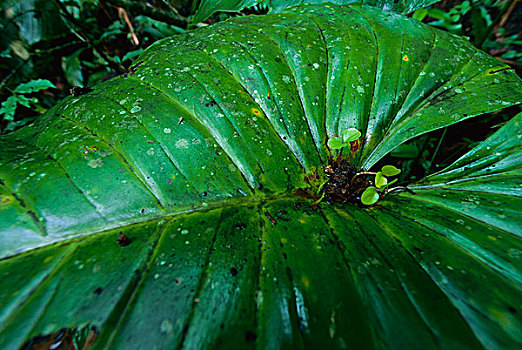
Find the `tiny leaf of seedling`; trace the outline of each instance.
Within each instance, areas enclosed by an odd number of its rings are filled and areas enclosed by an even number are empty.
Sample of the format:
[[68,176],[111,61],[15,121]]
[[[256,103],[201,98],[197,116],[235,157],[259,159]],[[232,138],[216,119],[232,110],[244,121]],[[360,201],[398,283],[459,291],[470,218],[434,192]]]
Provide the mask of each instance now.
[[361,197],[361,202],[364,204],[369,206],[374,204],[378,201],[380,197],[378,193],[377,192],[377,188],[371,186],[367,188],[366,188]]
[[345,146],[339,137],[333,137],[328,140],[328,147],[331,149],[339,149],[344,147]]
[[387,185],[388,183],[388,182],[385,176],[384,177],[382,172],[378,172],[375,177],[375,184],[377,187],[377,188],[381,189]]
[[391,165],[386,165],[382,167],[382,174],[386,176],[394,176],[399,174],[400,172],[401,174],[401,170]]
[[361,135],[361,132],[358,130],[354,128],[350,128],[342,131],[341,135],[343,143],[346,144],[355,141],[359,139]]

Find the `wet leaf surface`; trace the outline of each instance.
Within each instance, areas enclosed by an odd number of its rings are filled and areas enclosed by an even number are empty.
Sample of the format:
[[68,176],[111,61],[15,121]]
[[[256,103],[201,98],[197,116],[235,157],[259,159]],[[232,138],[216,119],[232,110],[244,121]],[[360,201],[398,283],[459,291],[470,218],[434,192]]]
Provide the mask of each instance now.
[[429,131],[522,101],[522,81],[501,63],[477,51],[469,43],[405,17],[362,7],[300,6],[282,14],[235,19],[158,42],[142,54],[131,72],[97,86],[88,94],[68,97],[38,122],[0,139],[0,279],[4,282],[0,291],[0,348],[16,349],[35,337],[90,325],[100,331],[93,348],[300,348],[304,347],[353,348],[517,348],[522,338],[521,311],[521,266],[520,115],[448,168],[416,184],[411,192],[392,193],[368,209],[350,203],[313,205],[319,184],[313,181],[331,156],[326,140],[348,128],[362,130],[355,166],[367,169],[402,142]]

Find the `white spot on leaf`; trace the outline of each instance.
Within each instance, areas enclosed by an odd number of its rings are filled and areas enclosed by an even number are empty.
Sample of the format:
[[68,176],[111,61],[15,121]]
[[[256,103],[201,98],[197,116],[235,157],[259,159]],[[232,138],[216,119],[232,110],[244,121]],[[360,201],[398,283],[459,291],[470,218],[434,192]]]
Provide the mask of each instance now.
[[175,143],[175,146],[178,148],[188,148],[189,146],[189,142],[185,139],[181,139],[179,140]]
[[88,162],[88,166],[92,167],[93,168],[97,168],[102,166],[103,165],[103,161],[100,159],[93,159]]

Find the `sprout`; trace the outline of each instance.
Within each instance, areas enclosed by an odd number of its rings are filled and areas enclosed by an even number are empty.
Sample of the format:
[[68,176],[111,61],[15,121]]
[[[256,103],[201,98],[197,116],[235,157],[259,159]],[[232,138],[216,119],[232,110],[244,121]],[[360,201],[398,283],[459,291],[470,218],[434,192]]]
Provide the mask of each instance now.
[[[333,200],[342,203],[347,202],[350,195],[353,199],[358,198],[358,191],[364,189],[360,187],[361,181],[356,179],[361,176],[374,175],[373,184],[371,180],[365,180],[370,185],[365,188],[360,198],[361,203],[368,206],[375,204],[383,196],[395,189],[400,189],[396,187],[389,189],[391,185],[398,181],[397,179],[389,181],[388,177],[396,176],[401,173],[401,170],[391,165],[384,165],[379,172],[362,171],[348,175],[350,172],[345,169],[341,162],[341,156],[344,148],[349,146],[350,153],[349,160],[359,150],[359,139],[361,136],[361,132],[353,127],[342,131],[340,136],[333,136],[327,141],[328,147],[332,150],[338,150],[334,163],[338,171],[334,178],[331,164],[325,171],[329,179],[321,184],[317,192],[323,195],[313,204],[316,205],[326,197],[330,202],[332,200],[331,193],[327,196],[324,194],[328,191],[341,185],[344,192],[337,191],[334,197],[339,197],[338,193],[346,193],[346,198],[344,194],[339,198]],[[332,184],[328,184],[331,179],[334,179]],[[347,159],[342,161],[346,163]],[[324,191],[325,185],[327,189]]]
[[345,146],[342,141],[341,138],[337,137],[333,137],[328,140],[328,147],[331,149],[340,149],[344,147],[346,147]]
[[327,143],[329,148],[333,150],[340,150],[337,156],[337,160],[339,163],[344,147],[349,147],[350,151],[350,159],[354,153],[358,150],[358,140],[361,136],[361,132],[354,128],[350,128],[342,131],[340,136],[333,136],[329,139]]
[[341,132],[341,137],[336,137],[338,136],[331,137],[328,141],[328,147],[331,149],[336,149],[334,150],[340,149],[346,147],[350,145],[350,142],[357,141],[361,136],[361,132],[358,130],[354,128],[348,128],[350,129],[346,129]]
[[343,130],[341,134],[342,140],[346,147],[350,142],[352,142],[358,140],[361,136],[361,132],[358,130],[354,128],[351,128]]
[[378,172],[375,176],[375,180],[374,182],[378,189],[380,190],[386,187],[388,183],[388,182],[387,178],[383,175],[383,172]]
[[400,172],[401,174],[401,170],[391,165],[386,165],[382,167],[382,174],[386,176],[394,176],[399,174]]
[[371,187],[366,188],[361,197],[361,202],[364,204],[369,206],[374,204],[380,199],[380,195],[377,191],[377,190],[378,189],[373,186],[369,186]]
[[361,196],[361,200],[362,204],[369,206],[374,204],[380,199],[382,195],[389,193],[392,189],[388,190],[387,188],[399,180],[395,179],[389,182],[386,176],[394,176],[400,174],[401,170],[393,166],[389,165],[385,165],[380,169],[382,170],[376,173],[362,172],[355,175],[354,178],[360,175],[366,175],[373,174],[375,175],[374,182],[375,186],[371,186],[367,187]]

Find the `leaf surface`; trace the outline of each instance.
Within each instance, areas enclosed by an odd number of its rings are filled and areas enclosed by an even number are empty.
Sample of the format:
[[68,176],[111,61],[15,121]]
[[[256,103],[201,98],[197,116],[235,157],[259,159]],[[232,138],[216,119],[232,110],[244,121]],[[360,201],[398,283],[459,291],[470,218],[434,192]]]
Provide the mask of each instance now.
[[[35,124],[0,138],[0,279],[6,282],[0,290],[0,348],[18,348],[32,337],[66,328],[96,327],[100,332],[95,348],[293,348],[312,347],[343,348],[514,348],[522,346],[520,236],[520,115],[452,166],[412,187],[416,194],[392,193],[367,210],[350,204],[312,207],[317,185],[309,174],[321,173],[330,156],[327,139],[351,127],[362,131],[362,143],[356,166],[368,168],[401,143],[423,133],[522,101],[521,81],[510,69],[460,39],[401,16],[364,7],[300,6],[282,14],[239,18],[158,42],[141,55],[131,72],[97,86],[90,94],[65,99]],[[128,246],[117,244],[121,233],[131,240]]]

